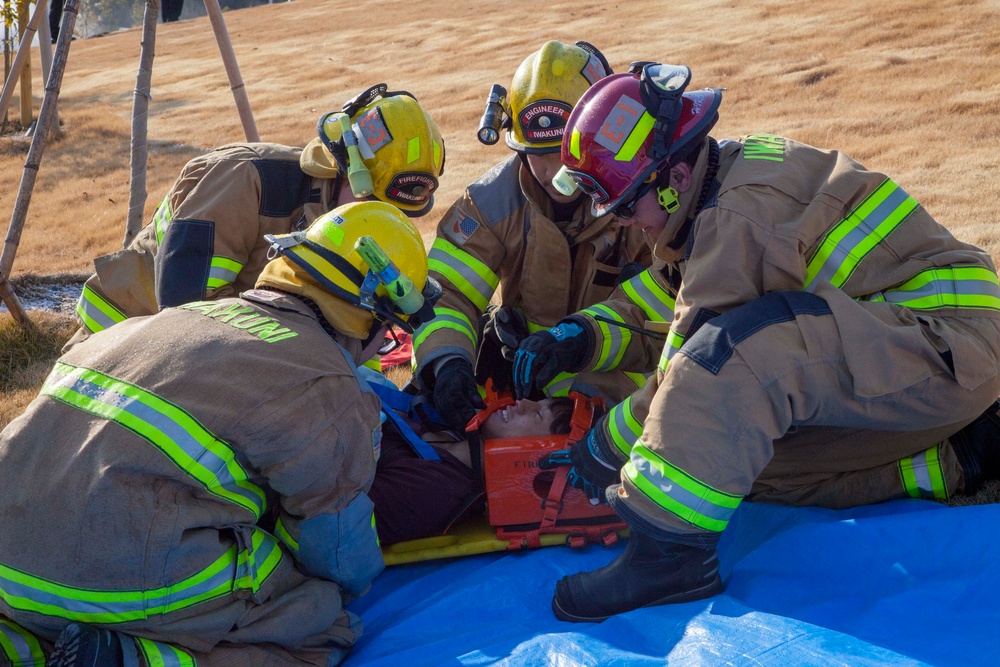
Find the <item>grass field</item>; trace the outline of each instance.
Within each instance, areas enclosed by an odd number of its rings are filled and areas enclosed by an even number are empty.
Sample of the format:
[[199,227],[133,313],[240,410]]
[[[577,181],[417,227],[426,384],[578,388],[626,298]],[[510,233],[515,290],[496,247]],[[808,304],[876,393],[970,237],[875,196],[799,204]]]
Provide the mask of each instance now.
[[[468,183],[510,153],[502,144],[486,149],[475,140],[475,128],[491,83],[508,84],[519,62],[548,39],[587,40],[600,48],[618,72],[634,59],[688,64],[694,72],[692,87],[726,87],[720,121],[713,133],[718,139],[765,131],[845,151],[872,168],[887,172],[959,238],[981,246],[1000,259],[1000,46],[1000,4],[995,0],[840,0],[733,2],[726,0],[640,0],[483,3],[434,0],[417,4],[396,0],[362,4],[333,0],[295,0],[226,13],[225,17],[262,140],[301,146],[314,135],[316,119],[369,85],[382,81],[415,94],[438,122],[447,145],[447,163],[435,210],[418,223],[428,241],[440,216]],[[13,271],[14,276],[89,273],[93,257],[120,248],[129,198],[130,117],[140,45],[139,29],[72,42],[60,99],[61,131],[48,141]],[[158,26],[150,108],[147,221],[183,164],[197,153],[244,137],[207,17]],[[0,136],[0,212],[10,215],[29,143],[22,136]],[[0,389],[0,424],[19,413],[31,375]],[[36,113],[43,93],[37,49],[32,56]],[[41,320],[58,338],[61,325]],[[9,107],[16,115],[17,94]]]

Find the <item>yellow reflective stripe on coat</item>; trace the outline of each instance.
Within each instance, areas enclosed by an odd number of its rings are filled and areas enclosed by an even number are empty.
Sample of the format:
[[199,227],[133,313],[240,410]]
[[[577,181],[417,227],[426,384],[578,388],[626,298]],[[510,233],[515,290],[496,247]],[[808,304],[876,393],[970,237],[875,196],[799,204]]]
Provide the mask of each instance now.
[[468,337],[474,347],[477,341],[476,331],[473,327],[469,318],[459,311],[454,309],[441,307],[434,309],[434,317],[422,325],[414,332],[412,340],[414,348],[419,348],[423,341],[433,332],[444,329],[451,329],[459,332]]
[[156,235],[157,246],[162,245],[162,239],[172,219],[172,213],[169,201],[169,193],[162,201],[153,216],[153,222]]
[[675,305],[675,298],[656,281],[650,270],[646,269],[640,273],[622,284],[621,287],[626,296],[644,312],[647,320],[661,322],[669,322],[673,320]]
[[610,439],[625,460],[630,458],[633,447],[638,440],[642,433],[643,425],[635,416],[632,410],[632,404],[633,396],[629,395],[625,400],[610,409],[606,423]]
[[237,261],[229,258],[218,256],[213,256],[211,262],[209,276],[207,282],[207,289],[217,289],[234,282],[244,265]]
[[[608,371],[618,367],[632,337],[632,333],[629,329],[596,319],[595,323],[598,328],[598,335],[601,345],[596,362],[590,370],[599,371]],[[592,317],[600,316],[618,322],[624,323],[624,318],[609,307],[603,304],[596,304],[579,311]]]
[[7,664],[19,667],[45,667],[46,657],[36,636],[12,621],[0,618],[0,656],[7,658]]
[[428,256],[428,269],[439,274],[450,282],[481,311],[485,310],[499,283],[499,278],[482,262],[443,238],[436,238]]
[[826,280],[839,289],[844,286],[853,272],[870,251],[887,237],[919,207],[918,203],[890,179],[886,180],[842,220],[829,230],[807,266],[807,273],[804,290],[812,292],[820,281]]
[[93,333],[99,332],[127,319],[126,315],[113,304],[87,285],[84,286],[77,304],[76,313],[86,328]]
[[903,486],[910,497],[921,499],[934,499],[943,500],[949,497],[945,478],[940,459],[940,445],[936,445],[911,457],[901,459],[898,463],[899,470]]
[[881,300],[916,310],[930,310],[944,308],[970,308],[1000,310],[1000,289],[996,273],[988,268],[977,266],[954,266],[925,269],[901,285],[880,293]]
[[[0,564],[0,596],[6,604],[18,610],[87,623],[122,623],[144,619],[188,608],[205,601],[225,596],[242,589],[258,588],[277,567],[283,555],[274,537],[255,529],[255,547],[252,559],[238,550],[235,544],[206,568],[179,582],[152,590],[126,591],[103,591],[64,585]],[[248,577],[240,571],[239,564],[253,562],[258,567]]]
[[548,384],[543,388],[543,392],[548,398],[563,397],[567,397],[578,374],[575,373],[561,372]]
[[[173,645],[140,637],[130,637],[135,643],[137,647],[142,654],[147,667],[196,667],[197,663],[189,653]],[[128,638],[122,637],[123,642]]]
[[89,369],[57,362],[39,394],[53,398],[93,416],[114,422],[138,435],[156,447],[191,478],[217,497],[242,507],[252,514],[255,522],[262,514],[267,504],[263,490],[249,481],[247,473],[235,459],[235,452],[229,444],[218,438],[186,411],[154,394],[131,384]]
[[725,493],[699,481],[687,473],[667,462],[641,443],[636,443],[631,452],[630,460],[623,469],[626,476],[642,494],[657,506],[690,524],[707,531],[722,532],[742,500],[742,496]]
[[665,373],[670,361],[680,349],[684,341],[684,337],[671,330],[668,334],[661,355],[658,365],[658,368],[661,373]]
[[280,518],[276,522],[275,529],[276,537],[284,544],[295,554],[297,554],[299,550],[299,544],[291,535],[286,528]]

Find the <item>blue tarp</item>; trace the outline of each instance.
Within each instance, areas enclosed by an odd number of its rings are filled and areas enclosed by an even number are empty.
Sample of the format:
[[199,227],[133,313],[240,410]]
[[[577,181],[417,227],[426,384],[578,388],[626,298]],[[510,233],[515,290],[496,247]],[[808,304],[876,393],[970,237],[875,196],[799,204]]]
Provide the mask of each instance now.
[[348,607],[362,617],[366,631],[344,666],[513,665],[603,666],[610,665],[851,665],[1000,665],[997,646],[1000,638],[1000,504],[954,507],[914,499],[839,511],[743,503],[724,534],[719,549],[725,593],[705,601],[637,610],[596,625],[558,622],[549,609],[555,582],[560,576],[604,566],[620,553],[622,547],[550,548],[518,553],[502,553],[388,568],[375,582],[371,591]]

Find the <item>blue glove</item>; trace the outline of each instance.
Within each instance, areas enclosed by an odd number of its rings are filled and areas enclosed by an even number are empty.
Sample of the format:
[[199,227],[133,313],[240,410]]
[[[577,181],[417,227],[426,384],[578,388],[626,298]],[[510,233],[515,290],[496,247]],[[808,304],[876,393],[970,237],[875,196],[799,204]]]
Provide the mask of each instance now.
[[531,397],[533,384],[540,391],[561,372],[575,370],[587,360],[590,343],[590,338],[581,321],[571,320],[563,320],[549,330],[536,332],[521,341],[514,360],[514,391],[517,399]]

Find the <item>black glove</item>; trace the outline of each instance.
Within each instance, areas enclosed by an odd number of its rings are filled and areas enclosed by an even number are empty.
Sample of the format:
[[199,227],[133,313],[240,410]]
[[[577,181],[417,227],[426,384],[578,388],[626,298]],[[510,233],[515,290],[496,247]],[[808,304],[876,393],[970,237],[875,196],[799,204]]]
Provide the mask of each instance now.
[[493,389],[501,393],[512,389],[513,381],[513,363],[517,347],[521,340],[529,335],[526,321],[521,313],[515,308],[508,306],[499,307],[492,304],[480,320],[479,343],[475,367],[475,376],[478,384],[486,386],[487,380],[492,380]]
[[464,432],[466,426],[478,410],[486,407],[479,393],[471,365],[465,359],[457,358],[448,361],[438,370],[435,381],[433,395],[435,408],[450,427],[460,433]]
[[533,385],[540,390],[553,380],[560,372],[573,370],[585,363],[590,345],[586,324],[578,320],[563,320],[549,330],[536,332],[522,341],[517,351],[514,364],[514,386],[517,399],[528,398],[531,394]]
[[482,340],[489,338],[499,342],[502,355],[508,362],[513,362],[519,345],[529,334],[527,323],[522,313],[517,309],[511,306],[503,306],[501,307],[491,307],[487,312],[489,316],[484,325]]
[[568,449],[553,452],[538,462],[539,468],[545,470],[567,465],[572,466],[567,473],[567,480],[570,485],[583,491],[590,499],[592,504],[605,503],[604,489],[620,481],[620,472],[616,464],[609,464],[598,458],[589,444],[594,437],[594,432],[592,428],[579,442],[575,443]]

